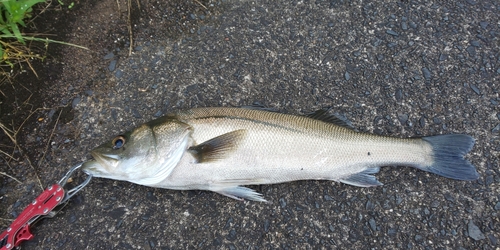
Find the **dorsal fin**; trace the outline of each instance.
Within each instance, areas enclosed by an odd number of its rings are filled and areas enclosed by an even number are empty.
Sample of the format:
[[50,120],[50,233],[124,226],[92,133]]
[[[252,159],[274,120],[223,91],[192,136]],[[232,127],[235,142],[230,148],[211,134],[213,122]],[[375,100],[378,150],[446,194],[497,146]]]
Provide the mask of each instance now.
[[193,146],[188,149],[193,155],[196,159],[198,163],[216,161],[224,158],[237,147],[239,142],[243,139],[246,134],[246,130],[242,129],[240,130],[236,130],[216,137],[202,143],[196,146]]
[[270,108],[263,104],[257,101],[255,102],[254,102],[250,105],[246,105],[240,106],[241,108],[255,110],[260,110],[272,112],[278,112],[278,110],[274,108]]
[[325,108],[313,112],[306,115],[306,117],[307,117],[325,122],[331,123],[340,126],[351,129],[355,129],[351,122],[344,117],[338,114],[331,114],[330,112],[331,108]]

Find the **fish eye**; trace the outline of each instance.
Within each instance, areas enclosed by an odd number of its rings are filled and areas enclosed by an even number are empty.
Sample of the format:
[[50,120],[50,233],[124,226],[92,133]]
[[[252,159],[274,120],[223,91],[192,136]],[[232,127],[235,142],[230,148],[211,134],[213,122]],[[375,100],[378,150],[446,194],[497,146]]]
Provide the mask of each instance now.
[[113,149],[119,149],[123,147],[126,141],[125,137],[121,135],[120,135],[116,137],[112,140]]

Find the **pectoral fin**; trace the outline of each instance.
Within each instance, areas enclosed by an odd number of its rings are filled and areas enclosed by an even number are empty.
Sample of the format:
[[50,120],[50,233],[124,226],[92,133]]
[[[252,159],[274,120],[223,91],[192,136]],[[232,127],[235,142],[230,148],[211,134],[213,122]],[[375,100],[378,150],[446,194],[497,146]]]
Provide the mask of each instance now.
[[196,146],[193,146],[188,149],[193,155],[196,159],[198,163],[216,161],[224,158],[234,150],[242,140],[246,134],[246,130],[242,129],[243,130],[237,130],[218,136],[200,144]]

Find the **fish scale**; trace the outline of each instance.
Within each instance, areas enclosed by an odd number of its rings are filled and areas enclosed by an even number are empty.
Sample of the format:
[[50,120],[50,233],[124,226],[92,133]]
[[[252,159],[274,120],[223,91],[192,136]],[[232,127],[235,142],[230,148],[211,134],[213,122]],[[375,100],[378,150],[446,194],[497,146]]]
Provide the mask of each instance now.
[[[213,163],[193,163],[190,155],[186,155],[186,160],[181,163],[178,172],[174,171],[171,178],[166,182],[185,183],[191,180],[197,180],[205,175],[212,177],[212,182],[229,180],[234,178],[242,181],[244,185],[256,185],[292,181],[302,179],[321,179],[340,180],[344,177],[361,172],[370,167],[393,165],[397,164],[412,165],[417,163],[424,164],[426,160],[431,163],[425,156],[430,154],[431,147],[421,140],[401,139],[375,136],[360,133],[320,121],[299,117],[298,122],[293,121],[290,116],[277,113],[267,113],[258,123],[250,118],[260,111],[248,110],[237,116],[225,109],[201,110],[185,116],[181,113],[176,118],[194,127],[192,137],[196,142],[202,142],[219,135],[243,128],[248,130],[248,136],[235,152],[222,161]],[[394,146],[400,147],[398,151],[394,152]],[[221,115],[228,114],[229,118]],[[213,128],[216,123],[218,128]],[[207,168],[199,168],[203,165]],[[219,179],[215,180],[216,175]]]

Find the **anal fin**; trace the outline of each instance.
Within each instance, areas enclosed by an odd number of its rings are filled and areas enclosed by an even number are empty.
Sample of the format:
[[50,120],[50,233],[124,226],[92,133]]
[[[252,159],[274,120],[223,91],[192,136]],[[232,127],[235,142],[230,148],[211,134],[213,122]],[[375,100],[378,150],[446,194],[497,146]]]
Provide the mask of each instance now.
[[371,175],[377,173],[378,173],[380,169],[379,167],[371,167],[361,172],[354,174],[351,175],[345,178],[339,180],[340,182],[351,185],[361,187],[365,187],[378,186],[383,185],[382,183],[377,180],[375,176]]
[[211,191],[216,192],[225,196],[241,201],[245,199],[263,202],[269,202],[263,198],[263,195],[250,188],[238,186],[234,186],[232,187],[226,187],[219,189],[211,189]]

